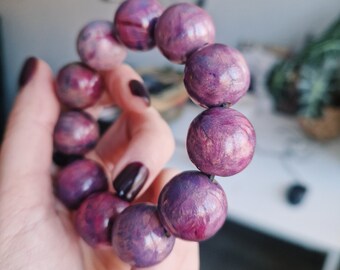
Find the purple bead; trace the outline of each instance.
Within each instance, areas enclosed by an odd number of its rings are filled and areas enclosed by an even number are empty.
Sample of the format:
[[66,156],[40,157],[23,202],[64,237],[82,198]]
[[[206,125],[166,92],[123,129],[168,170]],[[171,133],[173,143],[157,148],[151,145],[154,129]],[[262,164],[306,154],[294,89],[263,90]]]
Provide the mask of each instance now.
[[79,234],[84,240],[87,243],[92,247],[109,246],[111,245],[112,231],[112,226],[115,219],[123,210],[129,206],[129,203],[125,202],[109,192],[101,193],[94,194],[88,198],[81,204],[80,208],[76,211],[75,222],[76,228]]
[[156,0],[128,0],[123,2],[116,12],[114,21],[115,33],[118,39],[127,47],[133,50],[138,50],[145,51],[150,49],[155,46],[154,35],[154,30],[156,22],[158,18],[162,13],[163,9],[160,3]]
[[184,82],[190,96],[194,102],[204,107],[210,107],[219,106],[225,104],[235,104],[241,97],[245,95],[249,87],[250,81],[250,73],[246,62],[240,52],[228,46],[220,44],[211,44],[197,51],[191,55],[186,64]]
[[67,154],[74,154],[79,155],[84,154],[90,150],[94,148],[99,138],[99,130],[97,122],[88,114],[84,112],[78,111],[70,111],[61,114],[55,128],[54,133],[54,146],[57,151]]
[[84,27],[81,31],[78,37],[77,42],[77,47],[78,53],[82,61],[91,67],[99,71],[110,70],[116,66],[120,65],[126,57],[127,53],[125,48],[114,38],[113,33],[113,26],[112,22],[99,20],[91,22]]
[[155,34],[156,44],[164,55],[171,61],[178,63],[184,63],[189,55],[206,44],[213,43],[215,38],[215,30],[213,22],[211,18],[206,11],[195,5],[187,3],[182,3],[173,5],[166,10],[160,17],[156,25]]
[[72,63],[62,68],[59,72],[57,79],[57,90],[56,92],[59,99],[63,104],[71,108],[77,109],[81,109],[86,108],[93,105],[97,102],[101,95],[103,91],[103,83],[98,73],[92,69],[83,64],[79,63]]
[[131,206],[124,210],[115,220],[112,233],[112,244],[115,251],[120,259],[134,267],[148,267],[157,264],[166,258],[171,252],[175,242],[175,237],[168,235],[161,223],[160,223],[157,211],[157,207],[154,205],[142,203]]
[[254,128],[246,117],[238,111],[231,109],[217,107],[209,109],[198,115],[190,125],[187,137],[187,149],[189,157],[199,170],[209,175],[230,176],[238,173],[244,169],[251,161],[255,150],[256,138]]
[[182,239],[192,241],[200,241],[205,240],[213,236],[223,225],[227,215],[227,201],[226,196],[221,186],[216,182],[212,180],[205,174],[195,171],[187,171],[175,176],[163,189],[159,197],[158,208],[159,206],[159,216],[162,223],[173,235]]
[[105,173],[98,163],[93,161],[84,159],[85,160],[79,160],[72,163],[60,171],[54,183],[55,192],[57,196],[68,208],[72,209],[76,209],[79,207],[83,200],[93,193],[101,191],[106,191],[108,188],[108,184],[107,179]]

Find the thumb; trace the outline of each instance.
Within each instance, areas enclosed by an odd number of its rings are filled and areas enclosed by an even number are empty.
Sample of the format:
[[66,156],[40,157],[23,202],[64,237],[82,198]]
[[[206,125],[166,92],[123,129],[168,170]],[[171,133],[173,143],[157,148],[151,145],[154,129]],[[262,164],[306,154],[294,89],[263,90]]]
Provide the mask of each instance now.
[[[48,65],[44,62],[35,58],[31,58],[26,61],[19,81],[21,88],[13,109],[10,115],[1,150],[0,159],[0,192],[14,191],[18,196],[27,199],[40,199],[40,194],[44,193],[43,197],[51,191],[51,185],[50,181],[46,181],[49,175],[53,145],[52,136],[55,124],[59,114],[59,104],[54,92],[54,85],[52,73]],[[26,192],[23,194],[18,194],[21,192]]]

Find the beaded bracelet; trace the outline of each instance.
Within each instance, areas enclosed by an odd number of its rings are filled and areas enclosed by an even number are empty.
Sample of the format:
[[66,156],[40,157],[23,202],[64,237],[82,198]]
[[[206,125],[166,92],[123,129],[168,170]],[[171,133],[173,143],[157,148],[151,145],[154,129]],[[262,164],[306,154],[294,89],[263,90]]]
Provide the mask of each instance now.
[[[54,146],[56,151],[69,155],[70,163],[60,171],[54,184],[56,196],[70,209],[76,211],[75,226],[81,237],[91,246],[112,245],[113,249],[120,259],[135,267],[147,267],[157,264],[166,258],[172,250],[176,238],[192,241],[201,241],[210,238],[222,227],[227,215],[227,199],[222,187],[215,181],[214,176],[231,176],[240,172],[249,164],[253,156],[256,141],[253,127],[246,117],[239,112],[230,108],[247,92],[250,81],[250,74],[246,63],[240,52],[226,45],[214,43],[215,29],[211,18],[203,9],[192,4],[184,3],[172,5],[164,11],[161,5],[155,0],[125,0],[116,11],[113,23],[106,21],[95,21],[88,24],[81,30],[77,42],[77,47],[82,63],[72,63],[62,68],[57,77],[57,95],[61,103],[71,110],[62,113],[55,127],[54,138]],[[98,72],[109,70],[122,63],[126,56],[126,48],[133,50],[144,51],[152,49],[156,45],[165,57],[174,63],[185,64],[184,83],[191,99],[206,110],[197,116],[190,125],[187,137],[187,149],[189,157],[200,171],[186,171],[174,177],[162,190],[158,202],[158,206],[147,203],[130,204],[131,197],[119,193],[113,194],[108,192],[108,182],[102,167],[95,162],[80,157],[95,147],[100,135],[96,121],[82,110],[95,104],[101,96],[103,89],[103,82]]]

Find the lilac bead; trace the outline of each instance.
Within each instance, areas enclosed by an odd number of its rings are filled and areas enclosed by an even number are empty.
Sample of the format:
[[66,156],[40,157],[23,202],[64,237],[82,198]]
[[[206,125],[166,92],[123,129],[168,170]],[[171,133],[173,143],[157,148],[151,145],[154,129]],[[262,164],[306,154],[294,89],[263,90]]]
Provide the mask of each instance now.
[[93,193],[101,191],[106,191],[108,187],[107,179],[105,173],[98,163],[93,161],[84,159],[85,160],[79,160],[72,163],[60,171],[54,183],[55,192],[57,196],[67,207],[71,209],[75,209],[79,207],[83,200]]
[[126,57],[127,53],[125,48],[114,38],[113,33],[113,24],[108,21],[94,21],[86,25],[81,31],[78,37],[77,42],[77,47],[78,53],[83,62],[96,70],[101,71],[110,70],[116,66],[120,65]]
[[187,171],[175,176],[163,189],[160,195],[158,204],[160,220],[165,227],[175,236],[185,240],[196,241],[200,241],[205,240],[213,236],[223,225],[227,215],[227,201],[226,196],[222,188],[217,182],[213,181],[205,174],[195,171]]
[[59,99],[63,104],[71,108],[77,109],[81,109],[86,108],[95,104],[100,97],[102,93],[103,87],[103,83],[98,73],[85,65],[80,63],[72,63],[62,68],[59,73],[57,77],[57,90],[56,92]]
[[129,203],[122,200],[108,192],[103,193],[98,193],[91,196],[84,201],[76,212],[75,221],[76,228],[79,234],[84,240],[87,243],[92,247],[109,246],[111,245],[112,236],[111,234],[112,230],[112,226],[115,219],[123,210],[129,206]]
[[155,46],[154,35],[154,30],[155,24],[158,18],[163,12],[163,8],[157,0],[128,0],[123,2],[116,12],[114,21],[115,33],[118,39],[127,47],[134,50],[138,50],[145,51],[150,49]]
[[148,267],[157,264],[166,258],[171,252],[175,242],[175,238],[167,234],[159,219],[156,206],[149,204],[136,204],[125,209],[115,220],[112,233],[112,242],[114,250],[120,259],[134,267]]
[[256,138],[254,128],[246,117],[238,111],[231,109],[217,107],[209,109],[197,116],[190,125],[187,137],[187,149],[189,157],[199,170],[209,175],[230,176],[238,173],[244,169],[250,162],[253,156],[256,142]]
[[78,111],[70,111],[61,114],[55,128],[54,133],[54,145],[57,151],[67,154],[84,154],[90,150],[94,148],[99,138],[99,130],[97,122],[88,114],[84,112]]
[[210,107],[219,106],[225,104],[235,104],[248,90],[250,82],[250,73],[246,62],[240,52],[228,46],[220,44],[213,44],[203,48],[191,55],[186,64],[184,82],[190,96],[194,102],[204,107]]
[[171,61],[178,63],[184,63],[189,55],[206,44],[213,43],[215,38],[215,30],[213,22],[211,18],[206,11],[195,5],[187,3],[182,3],[173,5],[166,10],[160,17],[156,25],[155,34],[156,44],[164,55]]

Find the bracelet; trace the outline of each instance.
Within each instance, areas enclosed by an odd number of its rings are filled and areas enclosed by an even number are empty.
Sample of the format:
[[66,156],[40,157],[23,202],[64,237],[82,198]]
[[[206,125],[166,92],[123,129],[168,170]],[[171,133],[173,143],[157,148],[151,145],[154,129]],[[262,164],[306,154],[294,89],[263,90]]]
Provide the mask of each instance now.
[[[158,0],[125,0],[117,10],[113,23],[99,20],[89,23],[81,30],[77,40],[77,48],[81,61],[64,66],[59,72],[57,78],[57,95],[61,103],[70,109],[61,114],[55,128],[53,139],[55,150],[69,156],[67,164],[59,173],[54,182],[55,195],[70,209],[76,210],[75,226],[80,236],[91,246],[110,245],[120,259],[134,267],[149,267],[162,261],[169,255],[177,238],[192,241],[203,241],[213,236],[223,225],[227,215],[227,199],[222,187],[215,181],[215,176],[232,176],[243,170],[250,162],[254,154],[256,139],[254,128],[244,115],[230,107],[246,94],[250,83],[250,73],[246,62],[239,51],[226,45],[214,43],[215,37],[215,30],[211,17],[201,8],[193,4],[184,3],[172,5],[164,11]],[[104,84],[98,71],[110,70],[124,61],[128,49],[142,51],[150,50],[156,46],[166,58],[174,63],[185,64],[184,83],[188,93],[193,102],[207,109],[194,119],[189,128],[186,143],[189,158],[200,171],[186,171],[174,177],[161,191],[157,205],[146,203],[130,204],[130,199],[124,194],[111,194],[108,190],[108,180],[102,167],[94,161],[82,158],[83,155],[94,148],[100,136],[98,125],[93,117],[82,110],[95,104],[101,96]]]

